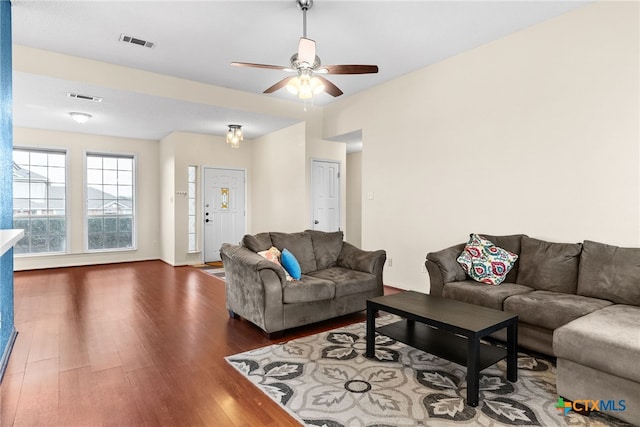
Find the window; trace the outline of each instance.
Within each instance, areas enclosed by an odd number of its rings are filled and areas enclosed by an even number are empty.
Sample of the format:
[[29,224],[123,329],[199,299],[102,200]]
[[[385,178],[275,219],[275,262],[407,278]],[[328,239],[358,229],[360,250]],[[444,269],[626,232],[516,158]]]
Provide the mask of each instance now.
[[86,156],[86,212],[87,224],[86,242],[88,251],[96,251],[126,249],[134,249],[135,224],[134,207],[135,157],[128,155],[108,155],[89,153]]
[[24,229],[25,237],[18,242],[14,249],[14,254],[58,253],[66,252],[67,221],[66,214],[66,152],[60,151],[33,150],[15,148],[13,152],[13,224],[14,228]]
[[197,252],[196,213],[196,188],[197,166],[188,166],[188,242],[188,252]]

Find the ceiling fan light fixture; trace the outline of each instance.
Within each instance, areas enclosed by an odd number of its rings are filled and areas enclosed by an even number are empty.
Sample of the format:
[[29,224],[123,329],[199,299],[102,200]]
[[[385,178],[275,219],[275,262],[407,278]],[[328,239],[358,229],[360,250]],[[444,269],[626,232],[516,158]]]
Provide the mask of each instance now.
[[239,148],[240,144],[243,140],[242,126],[235,124],[228,125],[228,130],[226,136],[226,142],[231,145],[232,148]]
[[298,76],[291,79],[286,86],[287,90],[291,93],[298,96],[301,99],[309,99],[316,95],[320,94],[325,89],[324,85],[320,79],[316,77],[304,76]]

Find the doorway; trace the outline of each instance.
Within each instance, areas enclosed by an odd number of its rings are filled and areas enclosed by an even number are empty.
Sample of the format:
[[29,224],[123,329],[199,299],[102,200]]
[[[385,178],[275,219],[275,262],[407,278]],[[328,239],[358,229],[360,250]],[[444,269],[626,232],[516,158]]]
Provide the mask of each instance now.
[[220,248],[223,242],[237,244],[242,238],[246,232],[246,199],[245,195],[246,181],[246,174],[244,170],[216,168],[204,168],[203,169],[203,234],[204,238],[203,249],[203,262],[221,261]]
[[312,229],[329,232],[340,230],[340,163],[333,161],[312,160],[313,216]]

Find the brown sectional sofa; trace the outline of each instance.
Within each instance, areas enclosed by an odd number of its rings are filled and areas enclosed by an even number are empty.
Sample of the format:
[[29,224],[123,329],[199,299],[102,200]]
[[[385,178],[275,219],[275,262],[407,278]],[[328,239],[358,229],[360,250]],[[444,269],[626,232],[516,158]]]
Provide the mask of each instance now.
[[498,236],[482,235],[498,246],[520,256],[502,284],[496,286],[479,283],[470,279],[455,259],[464,250],[465,242],[427,255],[426,264],[430,277],[432,294],[515,313],[519,318],[518,344],[522,347],[557,357],[557,390],[559,395],[569,400],[597,399],[616,402],[615,406],[603,412],[640,426],[640,248],[622,248],[592,241],[574,244],[549,242],[522,235]]
[[[259,327],[268,335],[288,329],[363,310],[368,298],[383,295],[382,273],[386,257],[385,251],[364,251],[344,241],[342,231],[329,233],[312,230],[296,233],[268,232],[244,236],[240,245],[226,244],[221,245],[221,255],[225,271],[226,295],[226,304],[231,317],[241,316]],[[281,251],[286,248],[294,255],[300,264],[302,275],[299,281],[287,281],[283,267],[262,257],[258,252],[267,250],[273,246]]]

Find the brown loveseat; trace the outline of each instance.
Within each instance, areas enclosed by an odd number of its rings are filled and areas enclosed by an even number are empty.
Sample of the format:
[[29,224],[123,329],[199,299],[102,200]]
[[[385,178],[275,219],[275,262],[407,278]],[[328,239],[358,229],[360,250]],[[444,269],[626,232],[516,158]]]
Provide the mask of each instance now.
[[[268,335],[287,329],[359,311],[365,310],[367,298],[383,295],[382,273],[386,255],[385,251],[364,251],[344,241],[342,231],[329,233],[313,230],[297,233],[268,232],[244,236],[240,245],[223,244],[221,250],[226,282],[226,304],[232,318],[240,316],[260,327]],[[284,268],[257,253],[271,248],[275,247],[280,251],[287,249],[295,256],[300,265],[302,275],[300,280],[287,281]]]
[[522,235],[498,236],[482,235],[497,246],[519,255],[517,262],[501,285],[487,285],[471,280],[456,260],[465,247],[465,242],[427,255],[426,264],[429,274],[432,294],[514,313],[519,317],[518,342],[519,346],[557,357],[557,393],[568,400],[600,399],[609,402],[607,413],[640,426],[640,371],[638,363],[640,359],[640,248],[622,248],[592,241],[572,244],[547,242]]

